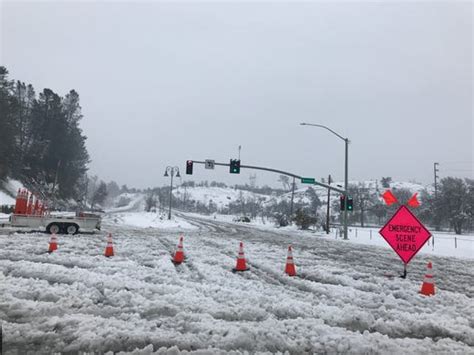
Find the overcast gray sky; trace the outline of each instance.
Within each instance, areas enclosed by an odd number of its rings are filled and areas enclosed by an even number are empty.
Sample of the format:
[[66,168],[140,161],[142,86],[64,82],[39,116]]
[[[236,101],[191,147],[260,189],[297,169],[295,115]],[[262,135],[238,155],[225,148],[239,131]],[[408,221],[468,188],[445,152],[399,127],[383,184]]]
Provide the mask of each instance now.
[[[84,117],[82,125],[91,159],[90,172],[103,179],[138,187],[157,186],[170,181],[162,176],[166,165],[177,165],[184,172],[186,159],[214,159],[222,163],[237,157],[240,144],[242,164],[267,166],[319,179],[330,174],[341,181],[344,176],[344,142],[323,129],[299,126],[300,121],[324,124],[351,140],[349,150],[350,180],[377,179],[388,175],[397,180],[414,180],[427,184],[433,181],[433,162],[440,162],[440,176],[473,177],[473,110],[472,29],[473,7],[471,2],[324,3],[320,2],[285,3],[141,2],[2,2],[1,6],[1,62],[10,72],[10,77],[32,84],[38,92],[47,86],[63,96],[71,89],[79,91]],[[247,183],[249,173],[243,170],[240,176],[230,176],[226,167],[206,172],[203,166],[196,166],[194,175],[185,179],[213,179],[230,183]],[[257,184],[276,184],[277,175],[257,173]]]

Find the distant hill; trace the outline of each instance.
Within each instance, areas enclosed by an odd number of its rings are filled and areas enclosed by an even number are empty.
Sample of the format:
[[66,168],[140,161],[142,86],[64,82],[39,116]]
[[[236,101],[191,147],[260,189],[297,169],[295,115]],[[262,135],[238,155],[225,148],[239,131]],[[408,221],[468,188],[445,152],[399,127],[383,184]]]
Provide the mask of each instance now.
[[[256,193],[246,190],[238,190],[232,187],[208,187],[201,186],[197,187],[177,187],[173,189],[173,197],[179,200],[198,201],[203,204],[208,204],[211,200],[219,210],[229,207],[229,204],[238,202],[242,199],[246,201],[253,200],[257,200],[261,201],[263,206],[268,206],[279,203],[284,200],[289,202],[291,199],[292,192],[266,194]],[[295,203],[309,203],[310,201],[307,192],[310,187],[314,189],[322,203],[327,203],[327,189],[314,185],[299,185],[295,192],[294,199]],[[413,193],[420,192],[426,188],[423,185],[410,182],[393,182],[389,185],[391,189],[406,189]],[[381,195],[386,189],[381,186],[380,182],[376,182],[372,180],[359,182],[351,180],[350,184],[357,185],[362,185],[372,192]],[[331,192],[331,201],[339,200],[340,193]],[[343,185],[343,183],[337,182],[332,185]]]
[[[188,187],[178,186],[173,189],[173,196],[178,207],[182,207],[180,201],[199,203],[203,205],[207,205],[211,202],[219,212],[228,209],[231,204],[241,203],[243,201],[256,201],[263,207],[267,208],[285,201],[290,203],[292,192],[281,193],[281,189],[269,190],[267,194],[249,191],[250,187],[245,190],[237,189],[234,187],[208,187],[202,186]],[[107,211],[110,212],[139,211],[145,209],[145,204],[146,194],[141,192],[135,193],[121,193],[110,201]],[[327,189],[314,185],[301,185],[300,183],[295,191],[294,202],[297,204],[310,204],[310,199],[308,193],[308,188],[313,188],[322,203],[325,204],[327,200]],[[13,180],[7,180],[0,183],[0,205],[14,205],[16,194],[19,188],[23,187],[20,181]],[[422,191],[425,187],[420,184],[409,182],[393,182],[389,185],[391,189],[407,189],[413,193]],[[350,182],[354,185],[362,185],[372,192],[379,195],[387,189],[381,187],[380,182],[376,182],[372,180],[359,182],[355,181]],[[331,202],[338,200],[340,195],[339,193],[331,192]],[[167,207],[168,203],[167,197],[162,204]],[[336,182],[332,185],[344,185],[340,182]]]

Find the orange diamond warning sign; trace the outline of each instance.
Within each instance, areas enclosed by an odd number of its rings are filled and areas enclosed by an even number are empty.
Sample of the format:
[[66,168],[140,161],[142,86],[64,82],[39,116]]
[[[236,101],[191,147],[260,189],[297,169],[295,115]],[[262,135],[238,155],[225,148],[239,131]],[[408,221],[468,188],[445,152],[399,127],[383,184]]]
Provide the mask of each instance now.
[[406,206],[402,205],[379,232],[382,236],[396,252],[405,264],[408,264],[409,262],[423,246],[431,236],[431,234]]

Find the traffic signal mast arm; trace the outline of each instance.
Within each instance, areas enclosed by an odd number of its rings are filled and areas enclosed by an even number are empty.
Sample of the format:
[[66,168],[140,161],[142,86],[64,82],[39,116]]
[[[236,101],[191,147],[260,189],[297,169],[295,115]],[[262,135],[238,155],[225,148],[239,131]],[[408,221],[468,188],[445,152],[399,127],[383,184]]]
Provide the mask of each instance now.
[[[240,164],[240,168],[244,168],[258,170],[273,172],[284,175],[296,178],[297,179],[301,179],[302,177],[298,175],[291,173],[275,169],[255,166],[245,165]],[[312,183],[312,184],[320,186],[340,193],[345,194],[345,190],[329,185],[319,182],[316,181]],[[231,165],[228,163],[219,163],[215,162],[214,165],[222,166],[226,166],[228,167]],[[205,161],[193,161],[193,163],[198,164],[205,164]]]

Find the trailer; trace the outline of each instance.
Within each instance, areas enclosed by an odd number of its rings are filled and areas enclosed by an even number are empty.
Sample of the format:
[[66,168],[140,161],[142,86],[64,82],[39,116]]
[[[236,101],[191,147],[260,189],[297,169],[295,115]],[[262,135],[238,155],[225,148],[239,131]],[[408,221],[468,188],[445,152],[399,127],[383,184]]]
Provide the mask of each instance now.
[[79,212],[75,216],[61,215],[36,215],[14,214],[10,215],[10,222],[12,227],[40,228],[44,229],[51,234],[76,234],[81,231],[86,231],[90,232],[96,230],[100,230],[101,226],[101,217],[98,215],[89,213]]

